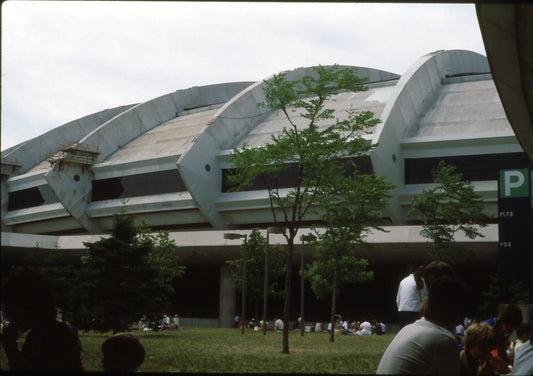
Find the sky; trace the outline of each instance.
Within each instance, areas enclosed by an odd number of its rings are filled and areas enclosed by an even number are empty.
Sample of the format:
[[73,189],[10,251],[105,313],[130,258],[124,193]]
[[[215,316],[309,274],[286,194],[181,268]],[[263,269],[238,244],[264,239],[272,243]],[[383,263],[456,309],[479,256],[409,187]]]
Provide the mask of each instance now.
[[1,150],[31,139],[63,124],[93,113],[123,105],[139,103],[182,89],[210,84],[240,81],[259,81],[282,71],[303,67],[334,64],[368,67],[402,74],[423,55],[438,50],[465,49],[486,55],[478,24],[474,4],[399,3],[296,3],[248,2],[38,1],[7,1],[2,3],[1,60]]

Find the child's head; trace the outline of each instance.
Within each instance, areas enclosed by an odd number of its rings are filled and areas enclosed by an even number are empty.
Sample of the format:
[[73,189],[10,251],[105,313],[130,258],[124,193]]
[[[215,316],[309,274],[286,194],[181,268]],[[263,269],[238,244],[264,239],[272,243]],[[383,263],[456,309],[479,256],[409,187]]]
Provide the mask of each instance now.
[[491,326],[486,323],[474,323],[467,328],[465,332],[465,351],[473,358],[477,360],[484,360],[488,358],[491,350],[496,346],[496,334]]
[[108,338],[103,342],[102,347],[103,358],[102,362],[104,371],[113,371],[132,372],[137,370],[143,362],[145,357],[145,349],[141,342],[133,335],[128,333],[120,333]]

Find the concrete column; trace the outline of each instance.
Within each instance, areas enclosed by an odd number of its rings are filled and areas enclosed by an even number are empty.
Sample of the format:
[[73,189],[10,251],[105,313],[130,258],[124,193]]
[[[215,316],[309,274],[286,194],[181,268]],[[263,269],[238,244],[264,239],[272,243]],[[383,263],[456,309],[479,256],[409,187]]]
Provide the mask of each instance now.
[[64,207],[80,225],[84,227],[89,233],[101,233],[102,229],[98,226],[96,222],[87,215],[86,211],[91,201],[92,181],[94,178],[93,172],[85,166],[78,164],[62,162],[51,169],[45,174],[45,178],[49,186]]
[[226,264],[220,267],[220,279],[219,302],[219,327],[224,328],[230,328],[234,325],[232,321],[235,313],[236,301],[236,292],[232,277],[232,272]]

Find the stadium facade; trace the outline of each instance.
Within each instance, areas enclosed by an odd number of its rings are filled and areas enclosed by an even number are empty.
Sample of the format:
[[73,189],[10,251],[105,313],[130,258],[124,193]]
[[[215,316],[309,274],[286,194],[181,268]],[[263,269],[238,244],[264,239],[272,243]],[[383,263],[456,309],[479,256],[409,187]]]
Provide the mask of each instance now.
[[[261,187],[241,192],[229,192],[223,178],[231,166],[228,161],[234,147],[263,145],[285,125],[282,115],[257,105],[264,101],[262,80],[257,82],[239,82],[195,87],[170,93],[144,103],[113,108],[77,119],[40,136],[2,152],[2,266],[13,264],[22,253],[59,249],[78,258],[84,251],[83,242],[97,240],[111,229],[113,216],[126,204],[128,213],[145,221],[151,229],[168,229],[179,246],[180,262],[189,267],[180,289],[180,304],[177,308],[182,316],[214,319],[219,326],[229,326],[236,309],[236,293],[225,261],[238,256],[240,241],[224,240],[223,234],[229,231],[247,233],[255,227],[265,230],[272,222],[267,191]],[[368,259],[375,268],[375,280],[371,285],[346,287],[338,307],[354,318],[373,315],[383,320],[393,320],[395,291],[408,263],[427,263],[429,245],[419,234],[420,225],[408,214],[413,196],[431,186],[431,170],[441,159],[458,167],[483,198],[486,211],[495,221],[481,231],[486,237],[471,240],[458,236],[456,240],[466,247],[467,260],[461,265],[473,286],[482,286],[496,269],[498,254],[497,233],[497,182],[499,169],[532,167],[509,124],[485,56],[465,50],[441,50],[423,56],[402,75],[358,66],[358,75],[367,78],[368,91],[340,94],[328,104],[340,116],[345,109],[370,110],[382,121],[365,138],[378,146],[361,163],[362,168],[374,171],[396,185],[389,204],[382,215],[388,221],[387,232],[374,232],[368,238],[373,248],[356,250],[357,255]],[[314,300],[310,291],[305,294],[311,320],[327,320],[327,309]],[[286,71],[289,80],[311,72],[310,67]],[[370,299],[376,291],[381,291],[379,301],[370,307],[356,303]],[[313,250],[301,244],[306,261],[312,260]],[[270,242],[285,244],[281,235],[270,234]],[[289,171],[285,180],[288,189],[291,181]],[[273,301],[272,316],[278,307]],[[309,216],[309,225],[317,219]],[[293,307],[296,320],[298,306]]]

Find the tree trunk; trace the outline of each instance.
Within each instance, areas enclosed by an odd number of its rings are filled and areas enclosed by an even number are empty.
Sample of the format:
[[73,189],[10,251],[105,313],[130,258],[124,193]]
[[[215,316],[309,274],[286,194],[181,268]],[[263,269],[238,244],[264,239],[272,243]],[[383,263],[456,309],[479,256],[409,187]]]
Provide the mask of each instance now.
[[331,325],[332,329],[330,335],[330,342],[334,343],[335,322],[336,300],[336,294],[337,278],[339,259],[339,253],[336,249],[335,254],[335,262],[333,280],[332,302],[331,309]]
[[286,265],[287,265],[285,284],[285,296],[284,305],[283,320],[284,324],[283,335],[283,348],[282,352],[285,354],[289,354],[289,334],[290,312],[290,302],[291,298],[290,294],[291,290],[292,266],[292,259],[294,244],[292,236],[289,240],[288,244],[287,261]]

